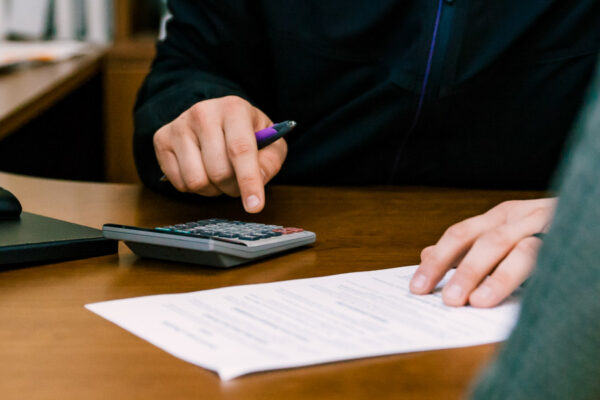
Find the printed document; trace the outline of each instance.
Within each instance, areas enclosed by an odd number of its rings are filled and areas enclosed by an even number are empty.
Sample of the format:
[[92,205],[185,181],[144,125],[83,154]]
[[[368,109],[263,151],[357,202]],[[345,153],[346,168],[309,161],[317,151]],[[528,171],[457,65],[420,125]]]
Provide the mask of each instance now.
[[[180,294],[151,296],[91,304],[85,306],[90,310],[177,357],[216,372],[223,381],[255,372],[384,355],[477,345],[505,340],[517,320],[519,308],[518,298],[514,295],[494,309],[454,308],[443,305],[439,289],[431,295],[419,296],[409,293],[409,281],[417,266],[413,266],[262,284],[230,287]],[[451,270],[439,287],[452,275]]]

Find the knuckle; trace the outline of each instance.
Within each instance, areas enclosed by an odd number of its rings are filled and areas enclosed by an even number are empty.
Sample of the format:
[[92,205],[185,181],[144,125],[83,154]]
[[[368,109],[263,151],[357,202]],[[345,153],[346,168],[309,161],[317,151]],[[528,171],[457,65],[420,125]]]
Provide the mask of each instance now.
[[236,115],[243,114],[250,115],[250,104],[245,100],[237,96],[226,96],[220,99],[220,104],[222,108],[227,110],[227,113]]
[[163,128],[161,128],[154,134],[153,138],[153,142],[155,149],[160,150],[164,150],[168,147],[168,143],[169,143],[167,131]]
[[539,248],[538,240],[534,238],[527,238],[522,240],[516,245],[515,250],[529,257],[533,258],[537,257],[537,255]]
[[228,107],[235,108],[245,105],[246,101],[237,96],[231,95],[227,96],[225,96],[221,98],[221,102],[226,106]]
[[433,246],[430,246],[426,247],[421,251],[420,256],[421,260],[428,259],[429,259],[431,255],[433,250]]
[[497,270],[488,278],[488,282],[491,286],[497,290],[501,289],[505,292],[511,291],[509,290],[514,284],[514,277],[509,273],[505,271]]
[[195,104],[190,108],[189,113],[191,118],[194,123],[199,124],[204,124],[208,117],[208,113],[207,106],[204,102],[200,102]]
[[195,176],[185,180],[185,185],[187,189],[187,191],[192,192],[199,192],[205,189],[209,184],[209,182],[205,178],[197,176]]
[[532,217],[541,218],[545,218],[548,214],[549,209],[547,207],[539,206],[532,210],[531,215]]
[[502,248],[511,247],[513,244],[510,234],[505,230],[507,229],[499,228],[486,233],[482,239],[485,243],[490,245],[491,247],[498,248]]
[[493,208],[502,211],[507,211],[512,209],[517,205],[518,201],[516,200],[510,200],[502,202],[495,207]]
[[519,200],[509,200],[502,202],[501,205],[506,208],[511,208],[517,206],[518,204],[522,202]]
[[209,180],[219,186],[228,182],[233,179],[233,172],[229,169],[220,168],[218,169],[213,169],[208,172]]
[[255,174],[243,174],[239,176],[238,177],[238,182],[240,186],[245,186],[256,185],[260,184],[262,187],[262,179],[260,179],[259,175]]
[[427,259],[422,261],[424,261],[423,267],[429,272],[436,274],[440,273],[444,267],[444,263],[442,258],[435,251],[431,251],[426,255]]
[[457,224],[453,225],[447,229],[445,235],[448,237],[457,241],[462,241],[466,240],[469,236],[469,231],[470,231],[468,222],[464,221]]
[[457,271],[457,273],[464,281],[473,282],[479,281],[480,277],[481,279],[481,274],[477,269],[475,265],[468,263],[469,264],[465,264],[461,265]]
[[227,149],[230,157],[235,158],[246,155],[251,153],[253,149],[256,145],[243,136],[239,138],[235,138],[229,141],[227,145]]

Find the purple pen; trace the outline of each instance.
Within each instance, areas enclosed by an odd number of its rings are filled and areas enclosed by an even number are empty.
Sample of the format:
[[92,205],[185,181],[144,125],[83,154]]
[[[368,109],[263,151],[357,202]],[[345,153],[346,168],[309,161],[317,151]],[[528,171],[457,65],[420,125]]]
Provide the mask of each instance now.
[[288,133],[296,127],[297,123],[294,121],[285,121],[274,125],[270,127],[259,131],[255,133],[255,136],[257,141],[258,149],[261,149],[269,145],[282,137]]
[[[255,131],[255,135],[257,142],[258,149],[261,149],[271,144],[281,138],[295,128],[297,124],[295,121],[290,121],[288,120],[274,125],[256,132]],[[160,180],[162,182],[168,181],[167,175],[163,175]]]

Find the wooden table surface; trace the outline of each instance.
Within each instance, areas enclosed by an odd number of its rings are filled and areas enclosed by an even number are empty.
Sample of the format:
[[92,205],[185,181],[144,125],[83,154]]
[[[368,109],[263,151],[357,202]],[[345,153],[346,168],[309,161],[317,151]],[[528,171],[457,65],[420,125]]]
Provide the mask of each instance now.
[[322,399],[459,399],[480,369],[494,354],[496,345],[398,355],[250,375],[222,383],[215,374],[175,358],[85,309],[87,303],[137,296],[192,291],[234,285],[266,282],[417,264],[420,250],[435,241],[448,225],[482,212],[505,199],[538,197],[542,193],[390,187],[336,188],[318,187],[272,187],[268,189],[267,208],[255,218],[244,215],[238,200],[226,198],[188,202],[166,198],[135,185],[80,183],[24,177],[0,173],[0,185],[20,197],[24,210],[100,228],[106,222],[152,226],[212,217],[250,220],[302,227],[317,232],[317,243],[312,247],[254,264],[227,270],[222,270],[138,258],[121,245],[119,255],[19,269],[0,271],[0,398],[5,399]]
[[13,70],[0,71],[0,140],[43,112],[84,83],[100,70],[102,58],[106,51],[99,47],[86,55],[65,61]]

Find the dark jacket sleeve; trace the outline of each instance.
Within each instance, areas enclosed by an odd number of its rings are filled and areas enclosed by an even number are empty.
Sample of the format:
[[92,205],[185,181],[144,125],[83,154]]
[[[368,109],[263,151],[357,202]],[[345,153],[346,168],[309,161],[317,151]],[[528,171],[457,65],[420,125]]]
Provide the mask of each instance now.
[[563,163],[566,168],[563,174],[559,202],[552,229],[546,237],[539,256],[538,265],[524,296],[521,314],[517,326],[495,362],[489,369],[473,393],[473,399],[600,399],[600,247],[598,243],[600,236],[600,70],[592,89],[592,97],[576,132],[574,147]]
[[172,17],[167,26],[167,38],[157,44],[157,54],[149,74],[139,92],[134,114],[135,127],[134,140],[134,155],[139,175],[146,185],[156,190],[172,190],[169,184],[160,183],[161,172],[155,156],[152,140],[154,133],[163,126],[169,123],[196,103],[203,100],[231,95],[236,95],[250,100],[244,89],[227,70],[227,52],[241,53],[234,47],[243,47],[244,43],[257,40],[250,37],[255,30],[250,29],[248,16],[252,13],[242,0],[229,1],[215,0],[170,0],[169,5]]

